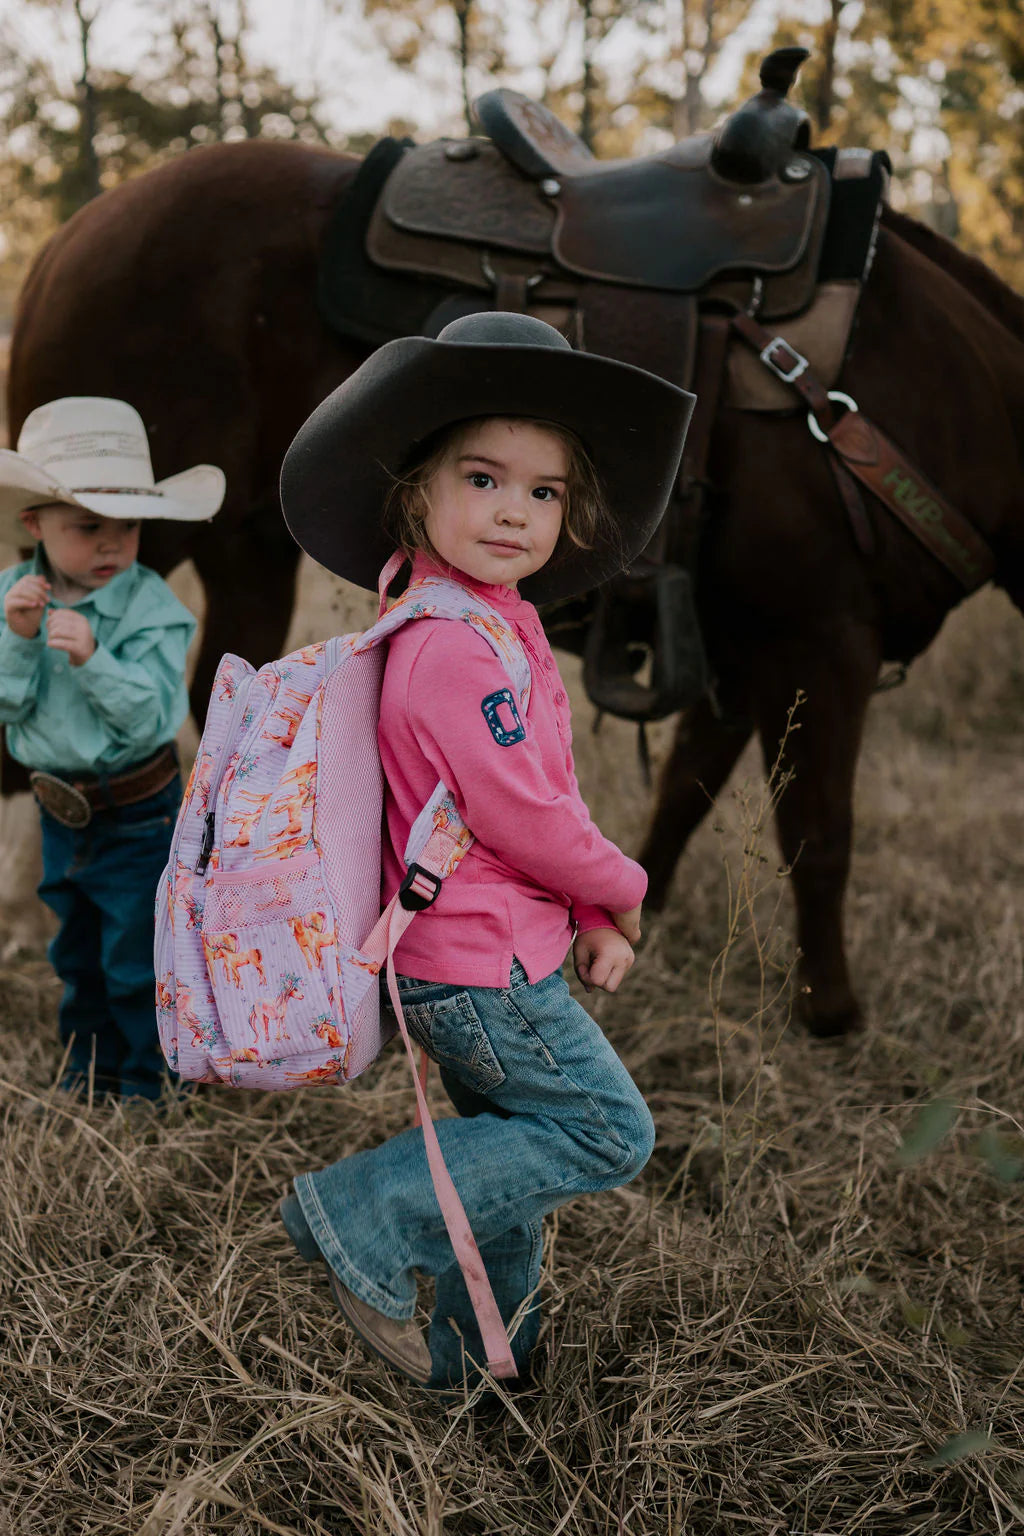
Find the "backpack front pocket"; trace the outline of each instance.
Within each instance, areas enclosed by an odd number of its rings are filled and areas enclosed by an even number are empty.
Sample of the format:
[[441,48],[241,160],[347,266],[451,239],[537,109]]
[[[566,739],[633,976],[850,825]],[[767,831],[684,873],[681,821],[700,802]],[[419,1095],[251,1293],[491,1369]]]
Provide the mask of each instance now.
[[210,883],[203,915],[202,945],[221,1023],[233,1060],[273,1064],[293,1056],[323,1051],[341,1064],[347,1050],[349,1033],[339,974],[334,914],[321,873],[319,856],[315,854],[275,862],[251,871],[215,873]]

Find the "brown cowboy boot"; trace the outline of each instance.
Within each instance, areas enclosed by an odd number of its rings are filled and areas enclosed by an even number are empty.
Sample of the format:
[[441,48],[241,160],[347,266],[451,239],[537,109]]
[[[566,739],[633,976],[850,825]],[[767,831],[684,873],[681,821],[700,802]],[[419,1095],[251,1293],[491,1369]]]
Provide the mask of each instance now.
[[[431,1373],[432,1361],[422,1332],[413,1322],[391,1319],[365,1303],[350,1290],[324,1259],[332,1293],[341,1312],[361,1340],[387,1363],[421,1386],[425,1385]],[[297,1197],[287,1192],[278,1205],[279,1214],[297,1250],[310,1263],[324,1258],[306,1221]]]
[[411,1320],[403,1321],[393,1319],[371,1307],[352,1292],[328,1265],[327,1269],[330,1287],[340,1311],[361,1341],[389,1365],[401,1372],[418,1385],[425,1386],[430,1378],[432,1365],[430,1353],[421,1329]]

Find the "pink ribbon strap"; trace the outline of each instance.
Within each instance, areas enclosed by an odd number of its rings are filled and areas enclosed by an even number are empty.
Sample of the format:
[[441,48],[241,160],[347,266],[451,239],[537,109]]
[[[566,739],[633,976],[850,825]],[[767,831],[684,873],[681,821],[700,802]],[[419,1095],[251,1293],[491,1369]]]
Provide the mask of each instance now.
[[403,550],[399,550],[392,555],[380,572],[378,579],[378,594],[379,598],[378,619],[382,618],[387,606],[387,595],[390,585],[408,558]]
[[408,1033],[394,963],[395,949],[416,913],[401,907],[397,894],[387,906],[380,920],[362,947],[362,953],[370,960],[386,960],[388,990],[413,1074],[419,1115],[430,1174],[443,1218],[478,1322],[490,1372],[496,1378],[513,1378],[518,1374],[509,1343],[507,1331],[500,1315],[480,1252],[461,1201],[444,1161],[417,1064],[413,1045]]
[[[408,1034],[395,969],[395,950],[416,912],[407,912],[393,896],[373,932],[372,939],[381,928],[387,954],[387,987],[416,1085],[416,1095],[430,1176],[465,1284],[487,1354],[487,1370],[499,1379],[518,1375],[505,1327],[466,1213],[447,1168],[416,1064],[416,1054]],[[368,939],[362,951],[371,960],[375,959]]]

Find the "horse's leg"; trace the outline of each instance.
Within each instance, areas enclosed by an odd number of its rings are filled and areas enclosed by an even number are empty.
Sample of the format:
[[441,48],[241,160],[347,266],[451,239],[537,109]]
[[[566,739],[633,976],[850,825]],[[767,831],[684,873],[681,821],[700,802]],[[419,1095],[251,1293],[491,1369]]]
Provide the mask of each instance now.
[[716,715],[706,697],[681,716],[670,756],[662,772],[655,810],[639,859],[648,873],[649,883],[646,904],[653,912],[662,910],[673,874],[686,841],[705,816],[750,737],[750,723],[724,720]]
[[225,541],[213,538],[198,545],[192,557],[206,594],[206,612],[200,651],[190,692],[192,711],[198,723],[204,720],[215,671],[223,652],[237,652],[257,667],[282,654],[292,613],[300,551],[288,531],[278,506],[276,517],[268,515],[267,505],[260,505]]
[[862,1017],[850,984],[843,938],[842,915],[851,851],[853,785],[864,720],[881,661],[880,637],[868,626],[847,626],[842,636],[800,636],[774,645],[754,657],[751,694],[767,770],[775,763],[798,688],[806,693],[784,745],[782,764],[794,774],[780,798],[776,821],[783,858],[791,866],[797,918],[797,940],[801,951],[799,1011],[810,1032],[820,1037],[837,1036],[859,1027]]

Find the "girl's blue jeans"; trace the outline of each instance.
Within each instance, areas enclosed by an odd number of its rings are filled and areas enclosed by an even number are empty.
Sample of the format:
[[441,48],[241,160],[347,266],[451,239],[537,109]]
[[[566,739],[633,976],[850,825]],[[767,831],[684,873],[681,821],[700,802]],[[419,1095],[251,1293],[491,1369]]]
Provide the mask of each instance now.
[[[481,1251],[499,1309],[507,1324],[519,1315],[512,1351],[522,1372],[538,1336],[542,1217],[574,1196],[623,1185],[641,1170],[653,1149],[654,1124],[642,1097],[597,1024],[572,998],[560,972],[532,985],[516,960],[508,988],[461,987],[399,978],[409,1033],[439,1066],[443,1084],[460,1117],[436,1122],[440,1146]],[[412,1318],[416,1299],[416,1270],[435,1277],[435,1302],[429,1338],[433,1366],[431,1387],[459,1386],[484,1357],[479,1332],[434,1193],[420,1129],[410,1129],[373,1149],[362,1151],[294,1181],[305,1218],[324,1257],[348,1288],[376,1310],[396,1319]]]
[[64,987],[59,1013],[60,1040],[71,1044],[67,1078],[86,1077],[93,1062],[99,1089],[153,1100],[160,1096],[165,1070],[157,1033],[154,998],[154,905],[156,890],[166,861],[181,793],[178,777],[161,791],[133,805],[97,811],[86,827],[72,830],[41,809],[43,877],[37,893],[57,915],[61,926],[48,951],[51,962]]

